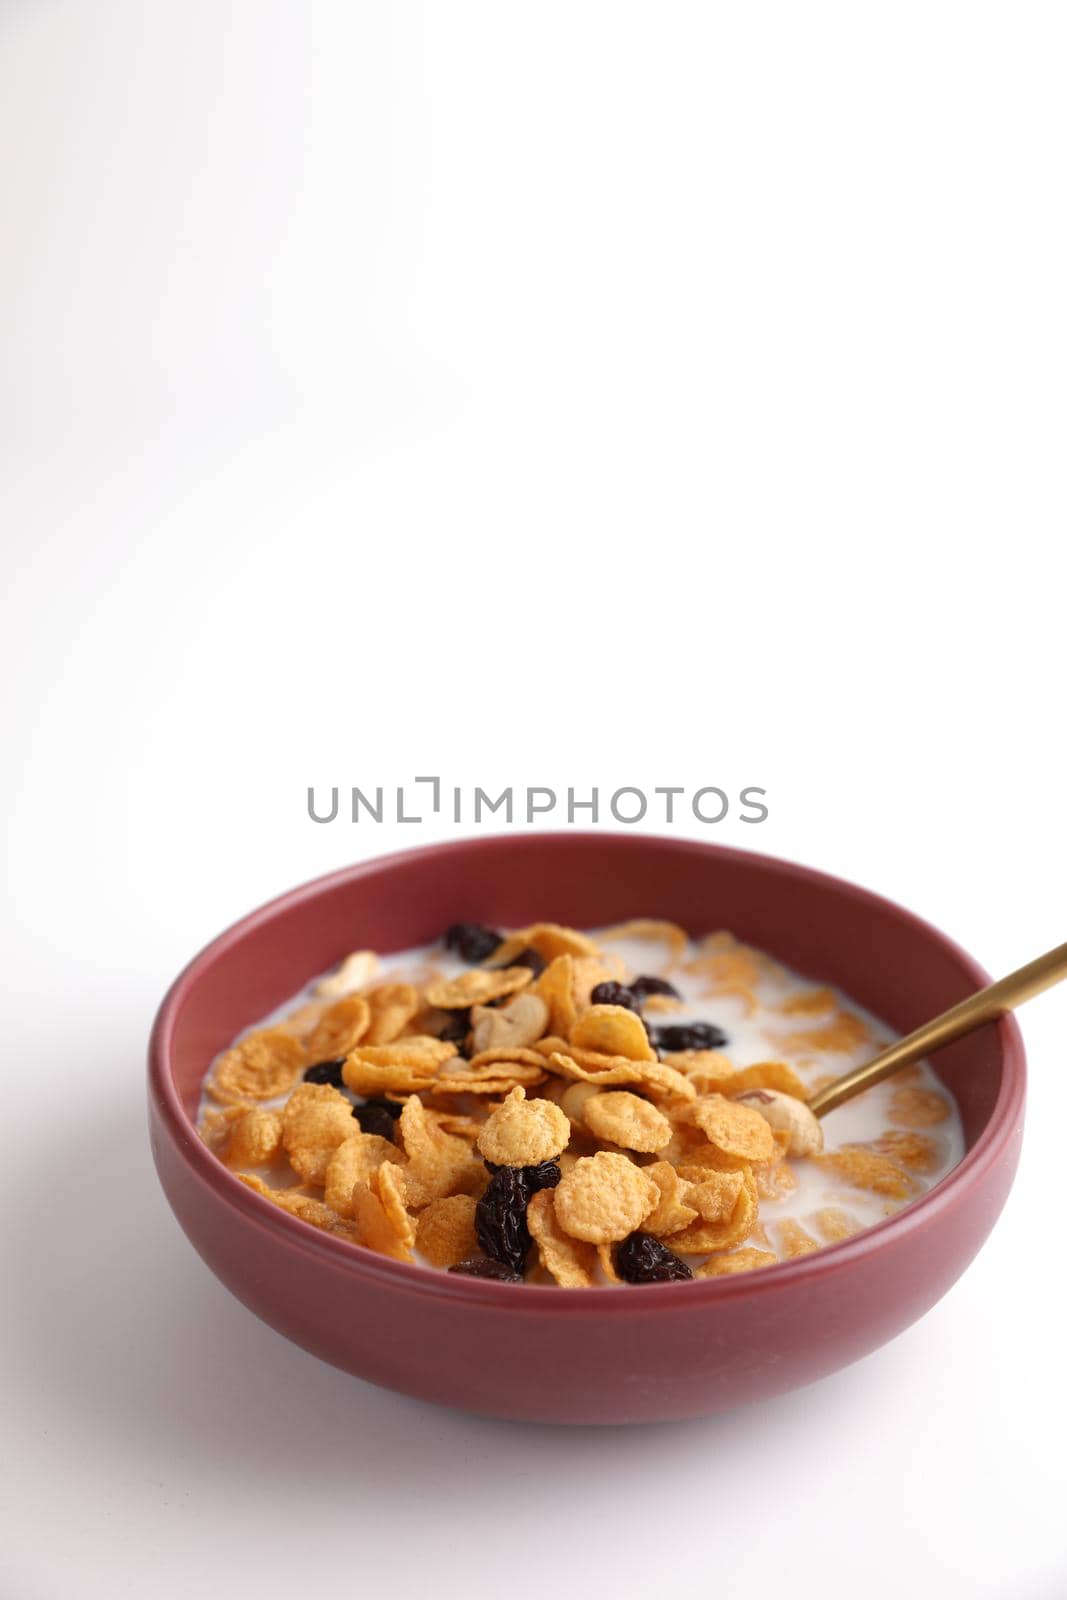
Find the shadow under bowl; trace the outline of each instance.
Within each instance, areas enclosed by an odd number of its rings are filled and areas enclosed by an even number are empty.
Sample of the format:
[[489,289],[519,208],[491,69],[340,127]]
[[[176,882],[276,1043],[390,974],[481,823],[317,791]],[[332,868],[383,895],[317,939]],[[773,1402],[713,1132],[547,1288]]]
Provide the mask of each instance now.
[[150,1133],[158,1175],[180,1224],[205,1262],[243,1303],[288,1338],[341,1369],[420,1398],[503,1418],[579,1424],[650,1422],[712,1414],[811,1382],[875,1350],[927,1312],[966,1268],[995,1223],[1014,1177],[1022,1134],[1025,1070],[1020,1032],[1010,1016],[939,1053],[935,1069],[958,1101],[967,1145],[963,1160],[943,1181],[899,1213],[845,1242],[755,1273],[689,1283],[583,1290],[483,1282],[396,1262],[316,1230],[250,1191],[209,1152],[194,1131],[201,1083],[212,1058],[236,1036],[354,948],[390,951],[432,942],[451,921],[467,920],[514,926],[541,919],[589,928],[643,915],[674,920],[696,936],[723,926],[810,976],[837,985],[903,1034],[990,981],[979,965],[940,932],[892,903],[839,879],[769,857],[696,842],[595,833],[544,834],[463,840],[377,859],[302,886],[259,909],[214,940],[180,975],[162,1003],[152,1034],[149,1059]]

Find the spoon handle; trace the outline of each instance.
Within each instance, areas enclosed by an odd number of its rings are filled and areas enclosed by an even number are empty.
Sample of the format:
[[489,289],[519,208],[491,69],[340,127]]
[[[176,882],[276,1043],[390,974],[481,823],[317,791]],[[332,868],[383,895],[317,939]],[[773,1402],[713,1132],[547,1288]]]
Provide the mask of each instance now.
[[1067,978],[1067,944],[1062,944],[1000,980],[973,994],[895,1043],[868,1063],[840,1077],[810,1098],[809,1107],[817,1116],[821,1116],[897,1071],[1010,1011],[1044,990]]

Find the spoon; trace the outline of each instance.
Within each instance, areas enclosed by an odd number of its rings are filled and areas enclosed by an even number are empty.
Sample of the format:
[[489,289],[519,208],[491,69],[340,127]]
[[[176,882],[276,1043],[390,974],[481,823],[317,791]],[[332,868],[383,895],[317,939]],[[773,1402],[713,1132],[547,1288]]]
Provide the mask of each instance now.
[[869,1062],[841,1076],[810,1097],[806,1105],[819,1118],[892,1074],[987,1023],[998,1019],[1046,989],[1067,978],[1067,944],[1062,944],[1008,975],[973,994],[896,1042]]

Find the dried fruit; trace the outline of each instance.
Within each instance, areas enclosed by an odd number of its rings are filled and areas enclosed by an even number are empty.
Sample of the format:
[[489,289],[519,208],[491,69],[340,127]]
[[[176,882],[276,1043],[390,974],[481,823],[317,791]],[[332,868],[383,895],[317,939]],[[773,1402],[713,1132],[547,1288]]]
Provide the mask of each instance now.
[[694,1022],[696,1023],[660,1025],[652,1030],[652,1041],[659,1051],[720,1050],[729,1042],[726,1033],[716,1025],[708,1022]]
[[510,959],[510,966],[527,966],[536,978],[546,969],[547,963],[544,957],[533,947],[528,947]]
[[652,975],[643,975],[636,978],[629,986],[632,993],[640,1002],[651,996],[660,996],[680,1000],[681,996],[677,988],[666,979]]
[[646,1232],[635,1231],[617,1245],[613,1253],[615,1266],[621,1278],[632,1284],[658,1283],[693,1279],[692,1269],[659,1240]]
[[400,1104],[381,1098],[371,1098],[353,1108],[352,1115],[357,1121],[361,1130],[365,1133],[375,1135],[389,1141],[395,1141],[396,1133],[396,1122],[403,1109]]
[[326,1084],[338,1088],[343,1086],[342,1070],[344,1065],[345,1057],[341,1056],[336,1058],[317,1062],[305,1069],[302,1076],[304,1082],[315,1084]]
[[475,1229],[478,1242],[486,1255],[518,1274],[522,1274],[531,1242],[526,1216],[526,1208],[529,1196],[521,1169],[502,1167],[492,1175],[489,1184],[476,1207]]
[[488,1280],[513,1283],[523,1283],[522,1272],[512,1270],[503,1264],[491,1258],[472,1257],[460,1262],[447,1269],[452,1273]]
[[591,990],[590,998],[591,1004],[620,1006],[635,1012],[640,1013],[640,1001],[634,988],[617,981],[605,981],[598,984]]
[[485,960],[494,953],[503,941],[502,935],[487,927],[474,923],[456,923],[446,929],[442,941],[445,947],[470,964],[474,964]]

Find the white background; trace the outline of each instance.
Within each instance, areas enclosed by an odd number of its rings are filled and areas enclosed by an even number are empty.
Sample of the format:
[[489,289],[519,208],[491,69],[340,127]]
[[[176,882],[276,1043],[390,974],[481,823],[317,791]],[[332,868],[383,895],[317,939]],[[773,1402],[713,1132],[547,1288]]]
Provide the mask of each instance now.
[[796,858],[857,878],[938,922],[998,974],[1064,938],[1063,600],[1065,303],[1063,9],[1051,4],[921,4],[265,3],[9,0],[0,20],[0,388],[4,802],[5,1428],[0,1584],[3,1600],[335,1593],[606,1595],[635,1592],[1046,1600],[1067,1593],[1062,1507],[1064,994],[1039,999],[1022,1018],[1034,1075],[1025,1161],[1001,1225],[967,1276],[923,1322],[880,1353],[812,1389],[714,1421],[620,1432],[518,1428],[440,1411],[368,1387],[318,1363],[251,1318],[201,1266],[157,1192],[143,1125],[142,1053],[154,1006],[179,965],[232,918],[300,879],[436,831],[308,821],[306,785],[397,783],[430,771],[462,784],[765,786],[770,820],[685,831]]

